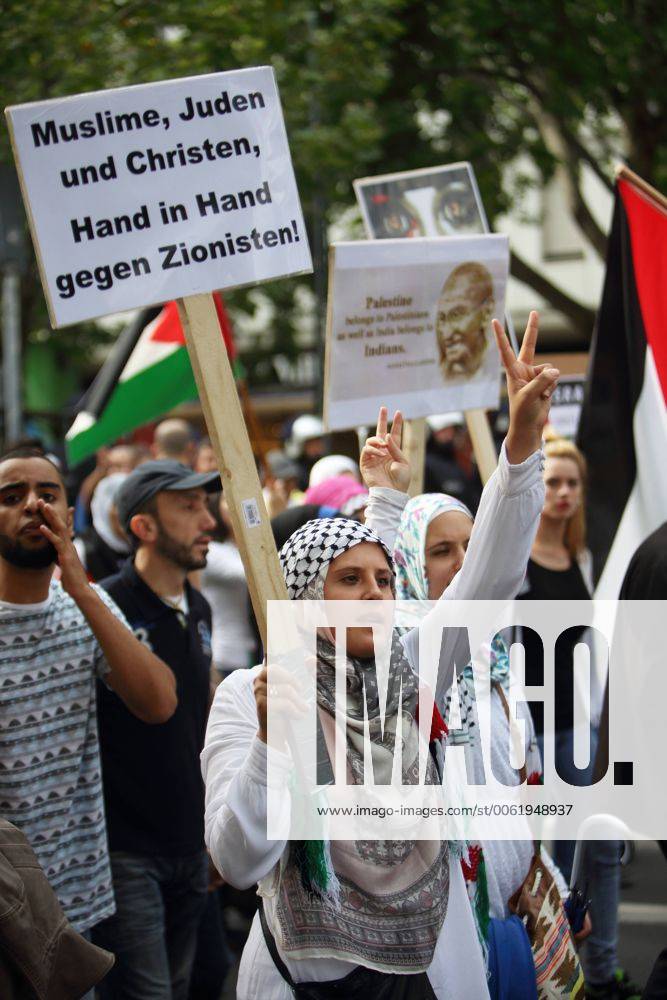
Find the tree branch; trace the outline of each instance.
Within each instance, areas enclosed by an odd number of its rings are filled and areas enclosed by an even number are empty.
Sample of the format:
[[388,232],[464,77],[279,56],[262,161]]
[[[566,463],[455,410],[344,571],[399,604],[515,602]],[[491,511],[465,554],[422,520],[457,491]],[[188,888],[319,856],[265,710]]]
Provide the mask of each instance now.
[[[533,76],[524,70],[518,72],[515,68],[504,70],[500,66],[486,67],[478,64],[470,74],[471,79],[479,78],[485,81],[494,81],[503,80],[507,83],[523,87],[541,114],[547,115],[552,122],[556,122],[563,140],[581,162],[586,163],[604,186],[613,194],[614,184],[595,157],[585,146],[579,137],[572,132],[564,122],[548,109],[548,105],[541,87]],[[533,114],[539,129],[539,115],[533,110]]]
[[579,172],[576,165],[569,158],[564,165],[567,181],[568,193],[573,216],[578,226],[599,255],[604,261],[607,251],[607,237],[593,216],[584,198],[580,187]]
[[532,115],[546,148],[560,166],[565,184],[567,197],[571,214],[581,231],[602,259],[606,257],[607,241],[606,235],[598,224],[590,210],[581,190],[581,163],[578,149],[574,146],[568,133],[562,122],[539,105],[537,99],[532,99]]
[[559,121],[559,127],[564,140],[569,148],[579,161],[587,164],[609,192],[613,194],[614,188],[614,183],[605,172],[602,168],[599,163],[585,147],[578,137],[574,135],[562,121]]
[[591,336],[595,314],[592,310],[572,298],[529,264],[513,250],[510,259],[510,271],[512,276],[528,285],[560,312],[567,316],[577,333],[589,340]]
[[[563,140],[580,161],[587,164],[605,187],[612,193],[614,189],[614,183],[605,172],[596,158],[585,146],[578,135],[569,128],[564,119],[559,117],[550,110],[549,103],[546,96],[547,90],[530,69],[526,67],[518,70],[521,83],[536,102],[543,114],[547,115],[552,122],[556,123]],[[522,66],[521,61],[518,66]]]

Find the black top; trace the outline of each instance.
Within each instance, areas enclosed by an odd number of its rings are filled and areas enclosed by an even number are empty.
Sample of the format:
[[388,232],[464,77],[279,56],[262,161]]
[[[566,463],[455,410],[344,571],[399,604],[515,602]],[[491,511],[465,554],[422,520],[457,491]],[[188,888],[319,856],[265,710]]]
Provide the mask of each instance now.
[[628,567],[621,589],[620,598],[626,600],[667,600],[667,522],[648,537],[635,552]]
[[430,439],[426,447],[424,477],[424,492],[438,492],[450,495],[464,503],[474,512],[478,507],[482,490],[481,481],[476,470],[473,476],[468,476],[462,468],[457,464],[453,445],[439,445]]
[[99,581],[119,572],[123,564],[128,558],[128,553],[119,553],[106,543],[91,524],[79,536],[84,546],[86,572],[93,582]]
[[528,560],[526,579],[529,589],[520,595],[520,599],[539,600],[590,600],[591,596],[583,578],[579,564],[575,559],[567,570],[555,570],[544,567],[530,559]]
[[211,609],[204,596],[185,582],[189,612],[187,616],[164,603],[137,573],[132,562],[128,561],[118,574],[100,582],[125,615],[138,638],[146,643],[173,670],[177,681],[178,705],[171,719],[158,725],[141,722],[126,708],[119,697],[102,684],[98,684],[98,715],[109,850],[183,858],[204,848],[204,790],[199,759],[204,739],[208,711],[211,653]]
[[[526,576],[527,589],[516,599],[531,600],[576,600],[589,601],[591,596],[584,581],[578,562],[574,559],[567,570],[548,569],[529,559]],[[585,631],[585,627],[567,629],[557,642],[554,651],[555,685],[555,731],[561,731],[573,728],[573,705],[572,701],[574,648]],[[541,652],[537,639],[525,630],[522,639],[525,649],[525,676],[527,685],[541,686],[544,682],[540,674]],[[544,728],[542,713],[534,711],[533,715],[536,732],[542,735]]]

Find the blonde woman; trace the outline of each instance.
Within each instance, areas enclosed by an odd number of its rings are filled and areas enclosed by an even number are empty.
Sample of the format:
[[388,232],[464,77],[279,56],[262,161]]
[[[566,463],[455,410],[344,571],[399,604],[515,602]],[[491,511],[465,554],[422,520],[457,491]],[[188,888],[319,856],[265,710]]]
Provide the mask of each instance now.
[[[585,458],[573,442],[560,438],[553,438],[544,445],[545,502],[528,564],[525,585],[520,598],[536,600],[589,600],[593,589],[591,554],[586,547],[585,496],[587,470]],[[593,930],[587,942],[584,960],[587,996],[599,1000],[636,1000],[640,992],[625,972],[617,967],[618,907],[620,896],[620,842],[612,840],[590,842],[586,845],[584,878],[591,898],[590,916]],[[584,630],[571,630],[570,642],[555,649],[555,682],[556,704],[554,721],[555,763],[560,776],[574,785],[590,785],[593,766],[576,768],[573,759],[572,665],[574,645],[581,640]],[[569,882],[575,842],[558,840],[554,844],[553,858]],[[531,650],[530,636],[523,636],[526,652],[526,684],[541,684],[543,680],[535,675],[540,650]],[[542,718],[536,715],[534,720],[540,747],[543,752],[544,730]],[[591,736],[590,761],[594,761],[598,735],[595,731]]]
[[[519,599],[540,600],[590,600],[592,589],[592,562],[590,553],[585,544],[585,499],[586,467],[585,458],[573,442],[557,438],[548,441],[544,447],[545,459],[544,472],[545,502],[527,568],[526,577]],[[580,630],[570,630],[569,642],[560,642],[555,651],[555,707],[554,726],[556,767],[561,777],[575,786],[590,784],[590,769],[575,768],[573,757],[573,738],[574,728],[572,699],[574,646],[580,641],[585,630],[583,626]],[[542,660],[540,649],[533,648],[530,634],[523,637],[526,650],[526,684],[543,684],[539,669]],[[566,879],[570,876],[574,845],[567,841],[557,841],[554,857]],[[545,722],[541,712],[536,712],[534,720],[541,752],[543,748]]]
[[584,456],[574,443],[562,438],[548,439],[544,447],[545,459],[544,479],[546,492],[544,508],[531,553],[531,563],[556,572],[572,571],[577,579],[577,589],[581,591],[578,578],[579,574],[589,596],[592,589],[592,568],[590,551],[586,548],[585,493],[587,470]]

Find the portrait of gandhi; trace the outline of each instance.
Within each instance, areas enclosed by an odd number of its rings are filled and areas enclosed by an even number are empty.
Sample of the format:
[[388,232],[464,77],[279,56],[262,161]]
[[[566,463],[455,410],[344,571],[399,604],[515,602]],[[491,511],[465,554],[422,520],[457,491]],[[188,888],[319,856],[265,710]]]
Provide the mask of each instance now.
[[460,376],[471,377],[480,369],[488,343],[488,330],[494,307],[493,279],[485,266],[476,262],[466,262],[456,267],[446,280],[438,301],[436,319],[436,335],[438,343],[440,364],[444,379]]

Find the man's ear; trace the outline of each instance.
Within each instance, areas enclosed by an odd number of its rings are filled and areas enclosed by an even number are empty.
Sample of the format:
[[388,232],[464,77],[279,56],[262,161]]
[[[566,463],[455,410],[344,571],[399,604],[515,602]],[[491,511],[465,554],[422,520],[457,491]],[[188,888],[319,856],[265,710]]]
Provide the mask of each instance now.
[[129,526],[133,534],[143,543],[150,543],[155,541],[158,532],[155,520],[150,514],[144,513],[140,513],[132,516]]
[[66,520],[66,524],[68,532],[70,538],[73,538],[75,533],[74,530],[74,507],[68,507],[67,511]]

